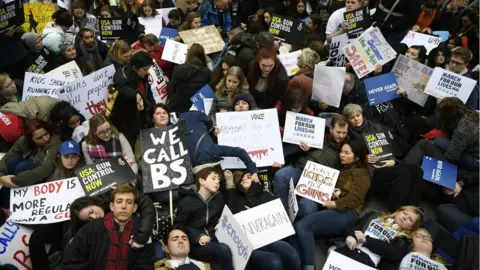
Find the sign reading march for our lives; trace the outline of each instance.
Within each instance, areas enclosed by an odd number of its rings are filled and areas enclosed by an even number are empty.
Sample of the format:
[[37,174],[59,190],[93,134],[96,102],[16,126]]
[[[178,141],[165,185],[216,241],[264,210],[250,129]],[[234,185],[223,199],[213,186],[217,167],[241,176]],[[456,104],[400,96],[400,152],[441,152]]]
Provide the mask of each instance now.
[[325,119],[308,115],[287,111],[284,129],[283,142],[299,145],[301,141],[310,147],[321,149],[323,148],[325,128]]
[[424,156],[422,165],[423,173],[424,171],[423,178],[426,180],[449,189],[454,190],[457,178],[458,169],[456,165],[427,156]]
[[447,97],[456,97],[460,99],[464,103],[466,103],[475,86],[477,82],[474,80],[458,74],[436,67],[433,72],[427,85],[425,89],[425,93],[433,96],[442,98]]
[[348,24],[347,33],[349,38],[355,38],[357,37],[372,25],[372,23],[370,17],[370,13],[368,7],[364,7],[359,9],[344,13],[344,20],[349,23]]
[[186,133],[186,122],[182,120],[173,125],[161,128],[144,129],[140,132],[142,159],[142,168],[143,188],[145,193],[176,189],[181,185],[189,184],[193,183],[193,178],[190,157],[188,151],[188,145]]
[[188,50],[188,45],[172,40],[168,39],[170,40],[166,40],[166,42],[161,58],[163,60],[178,64],[182,64],[185,63],[186,57]]
[[[216,114],[217,125],[221,131],[218,135],[218,144],[222,145],[242,148],[250,155],[251,159],[255,162],[257,167],[264,167],[271,166],[274,162],[278,162],[284,165],[284,157],[279,125],[277,109],[266,109],[264,110],[259,110],[239,112],[224,112]],[[222,164],[222,168],[246,168],[244,164],[240,159],[232,157],[224,157]]]
[[45,75],[26,72],[24,79],[24,83],[22,95],[22,100],[27,100],[31,98],[42,96],[50,96],[57,99],[56,89],[60,88],[67,84],[67,81],[58,77],[54,76]]
[[197,29],[193,29],[179,32],[179,34],[185,44],[189,47],[196,43],[200,44],[204,48],[205,54],[209,54],[217,52],[222,51],[225,44],[219,33],[217,29],[213,24],[208,26],[202,27]]
[[24,15],[23,8],[23,4],[21,0],[16,0],[6,3],[0,9],[0,34],[10,30],[10,29],[14,28],[23,24],[25,20]]
[[26,187],[14,188],[10,190],[10,209],[13,214],[9,217],[9,221],[22,224],[47,224],[65,221],[70,219],[69,215],[70,205],[75,199],[85,195],[83,189],[81,188],[79,180],[75,177]]
[[354,270],[352,269],[359,270],[373,270],[375,269],[357,261],[343,255],[337,252],[333,251],[331,251],[328,256],[327,260],[324,265],[323,270]]
[[82,77],[83,77],[83,75],[81,71],[76,62],[77,61],[71,61],[59,67],[48,72],[47,75],[60,77],[64,79],[69,82],[73,81]]
[[340,171],[319,164],[311,161],[307,161],[304,169],[295,189],[295,194],[305,198],[309,199],[318,203],[322,204],[327,201],[330,201],[335,188],[336,183],[339,176]]
[[99,162],[79,168],[75,172],[86,195],[91,196],[96,196],[109,191],[112,186],[117,186],[123,183],[134,182],[136,178],[136,176],[126,161],[122,156],[118,158],[114,158]]
[[331,106],[339,108],[342,96],[346,70],[344,67],[331,67],[323,66],[320,64],[316,64],[314,72],[314,76],[312,92],[312,100],[326,103]]
[[329,60],[332,64],[332,66],[339,67],[345,67],[346,61],[345,54],[343,49],[348,43],[348,38],[347,34],[343,34],[338,36],[333,37],[330,46]]
[[162,46],[165,46],[166,42],[166,40],[174,40],[178,35],[179,37],[178,31],[177,29],[169,28],[162,28],[159,39]]
[[281,63],[285,70],[287,74],[287,76],[292,76],[296,74],[299,70],[299,68],[297,64],[298,62],[298,58],[301,54],[301,50],[298,50],[294,52],[281,54],[277,55],[277,57]]
[[33,230],[24,226],[15,223],[10,221],[6,221],[4,225],[0,227],[0,255],[2,264],[10,264],[20,270],[32,270],[32,264],[30,259],[29,250],[29,240]]
[[376,133],[368,134],[364,135],[364,139],[366,143],[369,154],[377,156],[378,160],[385,160],[390,158],[394,156],[393,147],[391,144],[392,140],[390,132],[380,132]]
[[156,103],[168,104],[168,96],[167,87],[164,75],[162,70],[157,63],[155,59],[153,59],[151,68],[149,70],[148,81],[151,86],[151,90]]
[[365,79],[364,82],[368,99],[369,105],[371,106],[389,101],[397,98],[401,96],[396,94],[398,85],[396,78],[394,73],[387,73],[382,75],[370,78]]
[[409,47],[416,45],[417,46],[425,46],[425,47],[427,51],[427,55],[429,54],[431,50],[438,47],[441,41],[440,37],[433,36],[415,32],[413,31],[409,31],[407,35],[405,37],[401,42],[401,43],[405,44]]
[[272,20],[269,27],[269,31],[275,38],[284,42],[288,44],[295,45],[299,45],[303,42],[306,31],[306,27],[304,23],[298,20],[292,18],[284,17],[276,14],[272,16]]
[[59,99],[69,102],[73,106],[88,120],[95,114],[105,111],[108,101],[108,91],[107,87],[113,83],[113,77],[115,70],[112,64],[106,67],[92,73],[86,76],[69,83],[63,87],[57,89],[57,94]]
[[215,98],[215,95],[211,87],[207,84],[198,91],[195,95],[190,98],[191,103],[198,109],[196,110],[206,113],[208,116],[209,112],[210,111],[206,111],[205,103],[205,99],[211,99]]

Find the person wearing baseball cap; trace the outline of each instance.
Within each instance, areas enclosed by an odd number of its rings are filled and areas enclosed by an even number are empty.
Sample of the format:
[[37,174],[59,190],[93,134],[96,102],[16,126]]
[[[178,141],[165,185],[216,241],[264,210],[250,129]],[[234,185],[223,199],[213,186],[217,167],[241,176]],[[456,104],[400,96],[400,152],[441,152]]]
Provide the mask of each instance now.
[[73,177],[76,169],[81,167],[85,164],[81,153],[79,144],[73,140],[69,140],[63,142],[60,146],[58,153],[59,153],[57,161],[57,165],[52,175],[48,179],[48,181],[54,181]]

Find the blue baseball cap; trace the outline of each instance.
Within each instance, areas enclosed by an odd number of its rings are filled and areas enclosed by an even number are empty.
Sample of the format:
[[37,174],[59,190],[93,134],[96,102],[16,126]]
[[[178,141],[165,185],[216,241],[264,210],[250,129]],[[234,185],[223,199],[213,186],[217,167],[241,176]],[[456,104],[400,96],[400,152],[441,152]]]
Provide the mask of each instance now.
[[72,154],[81,155],[80,151],[80,147],[78,143],[72,140],[67,140],[69,141],[64,141],[61,145],[58,152],[63,156],[64,155]]

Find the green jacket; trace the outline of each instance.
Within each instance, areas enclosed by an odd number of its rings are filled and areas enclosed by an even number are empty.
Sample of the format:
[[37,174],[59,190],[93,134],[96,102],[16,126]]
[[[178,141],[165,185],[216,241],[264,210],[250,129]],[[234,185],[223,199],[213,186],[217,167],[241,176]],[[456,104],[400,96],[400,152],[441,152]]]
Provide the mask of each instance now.
[[19,116],[23,118],[32,119],[39,119],[44,121],[49,122],[49,116],[50,112],[55,105],[60,101],[49,96],[40,96],[23,101],[19,102],[10,102],[6,104],[0,108],[0,112],[13,114]]

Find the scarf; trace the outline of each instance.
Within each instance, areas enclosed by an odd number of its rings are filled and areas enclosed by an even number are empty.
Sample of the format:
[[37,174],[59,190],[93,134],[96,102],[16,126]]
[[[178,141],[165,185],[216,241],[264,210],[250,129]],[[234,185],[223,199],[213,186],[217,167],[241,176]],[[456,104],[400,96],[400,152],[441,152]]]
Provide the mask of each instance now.
[[79,45],[83,56],[88,60],[89,60],[93,61],[96,65],[100,67],[103,66],[103,60],[98,50],[98,43],[95,39],[92,47],[90,48],[85,47],[82,41]]
[[110,158],[122,157],[122,150],[120,142],[118,138],[112,133],[110,140],[106,142],[103,142],[103,141],[98,144],[94,145],[90,144],[87,144],[87,148],[89,156],[93,159],[95,160],[97,159],[102,160]]
[[108,232],[109,238],[109,242],[107,260],[107,264],[105,270],[128,270],[128,258],[130,247],[129,242],[132,232],[134,225],[133,218],[128,222],[123,231],[120,235],[113,216],[113,212],[109,212],[104,219],[104,225]]

